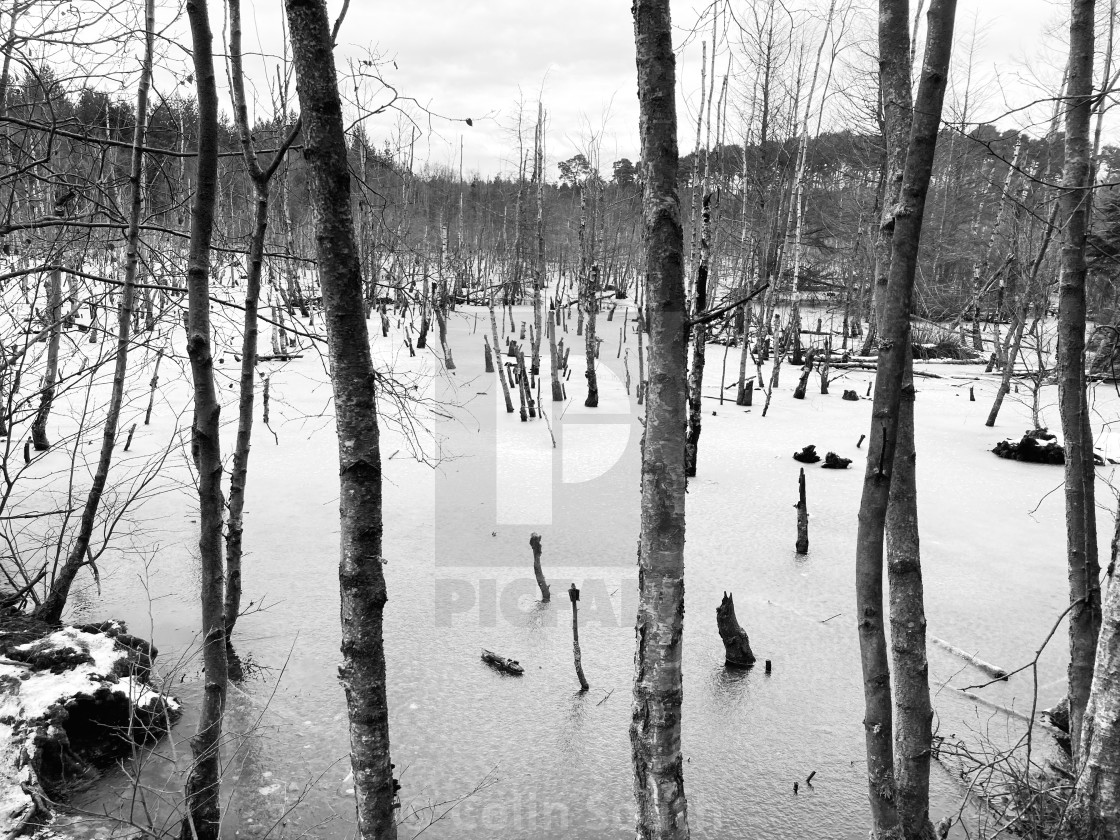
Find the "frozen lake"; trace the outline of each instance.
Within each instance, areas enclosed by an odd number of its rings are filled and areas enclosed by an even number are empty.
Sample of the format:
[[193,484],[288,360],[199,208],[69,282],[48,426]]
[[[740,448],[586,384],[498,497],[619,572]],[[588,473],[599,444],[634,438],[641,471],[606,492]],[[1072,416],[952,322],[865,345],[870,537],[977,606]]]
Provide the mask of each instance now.
[[[600,315],[600,408],[583,409],[583,346],[571,321],[569,402],[551,406],[547,378],[541,388],[559,446],[554,450],[546,423],[505,413],[496,379],[482,370],[486,310],[467,307],[452,315],[448,331],[458,370],[444,374],[434,330],[427,350],[410,359],[395,319],[388,339],[370,322],[376,359],[423,399],[414,423],[384,428],[386,572],[389,590],[385,632],[393,757],[402,781],[402,838],[425,828],[431,838],[633,837],[629,728],[636,602],[641,409],[626,392],[618,342],[625,308],[609,323]],[[867,832],[862,690],[853,604],[855,530],[864,463],[855,442],[868,430],[871,403],[841,401],[844,387],[865,395],[872,371],[846,371],[822,397],[814,374],[805,401],[791,399],[798,372],[786,366],[766,419],[758,390],[751,410],[718,401],[724,347],[709,346],[698,476],[690,484],[687,511],[684,732],[685,782],[694,837],[862,840]],[[310,348],[300,360],[270,364],[272,436],[257,418],[246,509],[244,598],[265,606],[239,622],[234,647],[255,669],[229,693],[225,836],[345,838],[354,832],[344,699],[336,678],[339,641],[337,574],[337,459],[325,362]],[[1062,469],[999,460],[989,451],[996,441],[1030,427],[1029,408],[1010,394],[995,430],[982,426],[998,383],[978,367],[928,366],[943,378],[917,381],[918,490],[929,633],[1010,670],[1027,662],[1066,603]],[[179,800],[200,691],[195,500],[187,489],[154,497],[143,509],[145,554],[103,560],[101,596],[88,582],[72,601],[71,620],[123,618],[135,634],[152,636],[172,689],[188,706],[172,740],[145,761],[139,777],[173,803]],[[983,675],[934,645],[929,652],[937,733],[1007,743],[1023,724],[972,702],[951,687],[986,681]],[[809,443],[855,460],[847,472],[807,468],[811,552],[794,554],[798,464],[789,456]],[[727,670],[713,615],[724,590],[730,591],[761,665],[748,672]],[[116,771],[76,802],[88,811],[119,809],[141,819],[126,773]],[[1056,635],[1040,666],[1040,709],[1064,695],[1065,629]],[[151,426],[137,429],[134,451],[154,451],[164,444],[184,403],[161,405]],[[590,692],[580,695],[572,663],[568,584],[581,587],[580,640]],[[933,763],[934,819],[958,811],[963,793],[950,772]],[[1028,673],[982,691],[996,703],[1029,712],[1033,688]],[[539,604],[528,540],[534,530],[543,534],[543,565],[555,599]],[[478,661],[483,646],[519,659],[527,673],[507,678]],[[1094,430],[1117,417],[1117,394],[1104,384],[1095,390]],[[1111,539],[1109,468],[1102,468],[1098,499],[1102,551]],[[1043,393],[1044,421],[1057,428],[1056,388]],[[232,447],[235,391],[226,389],[227,454]],[[167,475],[188,475],[182,451],[168,460]],[[227,349],[219,369],[233,382],[239,368]],[[637,380],[635,335],[626,338],[631,376]],[[738,370],[738,349],[726,360],[729,383]],[[432,466],[412,457],[418,446]],[[162,813],[151,791],[147,807]]]

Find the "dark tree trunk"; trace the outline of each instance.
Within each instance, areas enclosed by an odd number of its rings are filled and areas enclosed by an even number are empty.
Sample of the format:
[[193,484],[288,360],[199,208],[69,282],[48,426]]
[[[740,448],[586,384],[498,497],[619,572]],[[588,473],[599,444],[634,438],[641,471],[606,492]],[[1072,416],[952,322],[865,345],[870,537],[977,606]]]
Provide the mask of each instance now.
[[649,371],[642,459],[642,523],[639,547],[639,600],[633,705],[630,731],[637,806],[636,835],[642,840],[687,840],[689,833],[681,751],[682,661],[684,590],[686,377],[687,373],[687,317],[683,265],[683,239],[677,183],[678,165],[675,70],[669,0],[636,0],[633,4],[644,182],[645,268],[649,306]]
[[[686,440],[686,476],[691,477],[696,475],[698,455],[698,445],[702,428],[702,386],[706,355],[707,329],[706,324],[699,324],[692,330],[692,360],[688,378],[688,430]],[[707,287],[709,272],[711,213],[710,209],[711,195],[706,193],[703,198],[702,205],[699,256],[694,292],[693,317],[703,314],[707,308]]]
[[48,346],[43,384],[40,394],[40,403],[34,420],[31,427],[31,434],[33,445],[36,451],[48,451],[51,446],[46,428],[55,396],[62,328],[62,302],[61,271],[56,269],[48,275],[45,315],[48,331]]
[[[933,0],[929,9],[926,53],[911,127],[901,189],[894,210],[890,271],[884,299],[868,456],[859,516],[856,563],[857,614],[865,697],[864,723],[873,838],[896,838],[903,834],[896,794],[890,673],[883,615],[883,565],[884,532],[898,437],[903,384],[909,352],[911,303],[925,201],[931,173],[950,58],[956,0]],[[905,3],[890,2],[891,12],[904,15]],[[885,10],[890,0],[882,0],[880,10]]]
[[224,507],[221,484],[222,470],[219,431],[220,406],[214,379],[209,308],[210,253],[217,193],[218,131],[218,103],[207,0],[187,0],[187,12],[191,30],[198,113],[198,144],[196,188],[192,211],[187,278],[188,302],[187,346],[194,390],[194,419],[192,431],[192,451],[198,472],[198,491],[200,510],[200,572],[205,685],[197,733],[191,741],[193,761],[186,785],[186,811],[180,831],[181,840],[217,840],[220,830],[220,750],[222,721],[227,684],[227,664],[224,619],[224,579],[222,533]]
[[324,0],[284,0],[304,126],[304,153],[308,161],[322,291],[328,338],[340,457],[340,576],[343,660],[339,675],[347,696],[359,837],[363,840],[393,840],[395,836],[395,786],[390,759],[383,621],[387,592],[382,566],[382,483],[376,398],[377,384],[372,363],[362,295],[362,279],[353,222],[346,145],[331,37]]
[[1072,0],[1065,128],[1065,153],[1060,228],[1064,232],[1061,254],[1062,268],[1059,285],[1058,340],[1059,407],[1065,448],[1065,486],[1068,578],[1072,608],[1069,623],[1070,659],[1068,678],[1071,741],[1075,768],[1079,765],[1082,717],[1089,697],[1101,616],[1094,491],[1095,475],[1085,373],[1086,283],[1085,248],[1088,226],[1091,151],[1089,133],[1092,110],[1095,0]]

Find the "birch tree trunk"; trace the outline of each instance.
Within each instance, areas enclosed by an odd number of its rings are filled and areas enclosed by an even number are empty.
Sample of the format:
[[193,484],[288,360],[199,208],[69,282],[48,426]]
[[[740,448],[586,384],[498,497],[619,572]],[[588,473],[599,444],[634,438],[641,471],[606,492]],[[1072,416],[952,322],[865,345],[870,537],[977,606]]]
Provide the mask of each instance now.
[[1073,837],[1097,840],[1120,840],[1120,577],[1117,573],[1117,546],[1120,541],[1120,529],[1114,539],[1096,658],[1094,677],[1088,702],[1082,720],[1082,738],[1078,753],[1083,759],[1070,805],[1069,819]]
[[[856,554],[856,599],[865,699],[864,723],[873,838],[901,838],[903,829],[897,801],[894,761],[891,684],[883,616],[882,592],[884,532],[898,445],[903,386],[910,353],[910,311],[925,202],[931,174],[949,64],[956,0],[934,0],[929,9],[926,53],[910,132],[901,188],[894,210],[890,271],[885,295],[868,456],[859,515]],[[906,18],[905,2],[881,0],[880,7]]]
[[218,135],[218,101],[212,49],[212,37],[206,0],[188,0],[186,7],[191,30],[198,113],[198,143],[196,187],[191,217],[187,278],[188,296],[187,350],[190,361],[194,394],[194,419],[192,431],[192,450],[198,472],[202,624],[205,685],[197,733],[191,741],[193,761],[186,785],[186,812],[180,830],[181,840],[217,840],[220,830],[220,744],[227,683],[227,664],[223,604],[224,595],[222,466],[219,432],[220,406],[214,379],[209,308],[210,253],[217,193]]
[[309,163],[312,204],[315,212],[318,258],[331,365],[340,461],[340,577],[343,661],[338,672],[347,697],[359,838],[363,840],[395,840],[397,835],[394,816],[395,784],[390,760],[383,622],[387,593],[382,566],[382,482],[376,397],[377,385],[371,357],[363,302],[361,270],[355,241],[346,146],[331,38],[325,0],[284,0],[304,126],[304,153]]
[[31,436],[35,451],[48,451],[51,446],[46,428],[55,395],[59,355],[63,323],[62,306],[61,271],[57,269],[50,272],[48,278],[45,311],[48,331],[48,346],[46,358],[46,366],[40,396],[40,403],[34,420],[31,427]]
[[1075,768],[1080,765],[1081,725],[1090,691],[1101,615],[1094,495],[1095,475],[1085,373],[1086,281],[1085,245],[1088,232],[1090,157],[1089,129],[1092,110],[1095,21],[1095,0],[1071,0],[1070,48],[1065,123],[1065,159],[1062,190],[1060,194],[1062,240],[1058,322],[1059,342],[1058,366],[1059,406],[1065,449],[1065,485],[1068,579],[1072,606],[1069,624],[1070,656],[1068,679],[1071,741]]
[[534,332],[532,341],[531,372],[534,376],[539,376],[540,356],[540,347],[542,339],[542,297],[547,278],[546,272],[544,224],[544,120],[543,103],[538,102],[538,120],[535,141],[535,164],[537,211],[536,220],[537,248],[533,303],[534,311]]
[[639,547],[639,609],[637,618],[634,693],[630,731],[638,815],[635,835],[642,840],[688,840],[689,833],[681,751],[682,649],[684,603],[685,456],[687,348],[682,229],[677,179],[679,162],[676,137],[675,72],[669,0],[636,0],[633,4],[644,182],[643,217],[645,222],[647,298],[657,302],[649,308],[649,373],[642,458],[642,523]]
[[893,204],[897,198],[901,188],[912,110],[912,101],[909,24],[909,1],[893,2],[880,2],[878,35],[879,41],[880,94],[884,125],[885,163],[880,201],[881,217],[874,247],[875,283],[873,288],[874,316],[870,323],[869,336],[861,353],[870,353],[873,336],[880,334],[890,265]]
[[[699,323],[692,331],[692,358],[688,378],[688,429],[686,439],[686,454],[685,463],[686,477],[696,476],[699,440],[702,428],[702,390],[707,338],[707,326]],[[711,193],[705,193],[702,198],[699,251],[694,287],[692,312],[694,317],[703,313],[707,307],[707,290],[710,262],[711,212]]]

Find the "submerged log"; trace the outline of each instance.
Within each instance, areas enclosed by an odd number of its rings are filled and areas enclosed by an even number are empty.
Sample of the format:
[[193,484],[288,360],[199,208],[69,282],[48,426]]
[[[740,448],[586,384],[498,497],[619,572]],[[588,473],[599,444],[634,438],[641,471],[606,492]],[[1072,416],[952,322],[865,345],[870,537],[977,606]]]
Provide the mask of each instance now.
[[748,635],[737,620],[732,595],[724,591],[722,602],[716,609],[716,618],[718,630],[725,647],[725,660],[727,665],[737,667],[749,667],[755,662],[756,658],[750,646]]
[[522,675],[524,670],[517,660],[506,657],[486,649],[482,649],[481,659],[492,667],[500,671],[513,675]]

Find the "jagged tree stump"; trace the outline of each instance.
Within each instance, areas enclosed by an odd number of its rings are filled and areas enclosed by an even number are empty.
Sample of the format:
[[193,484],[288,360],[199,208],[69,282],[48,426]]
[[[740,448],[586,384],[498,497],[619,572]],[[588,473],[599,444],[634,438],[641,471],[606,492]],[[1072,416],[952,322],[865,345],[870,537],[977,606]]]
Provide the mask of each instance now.
[[808,531],[808,520],[805,477],[804,468],[800,468],[799,478],[799,500],[796,506],[797,510],[797,537],[795,549],[797,554],[803,555],[808,553],[809,546]]
[[537,583],[541,593],[541,600],[545,602],[550,601],[550,588],[546,581],[541,564],[542,544],[541,534],[535,532],[531,534],[529,542],[533,552],[534,560],[534,572]]
[[723,598],[716,610],[717,627],[725,648],[725,658],[727,666],[746,667],[753,665],[756,659],[750,645],[748,635],[740,625],[737,619],[732,595],[724,592]]

